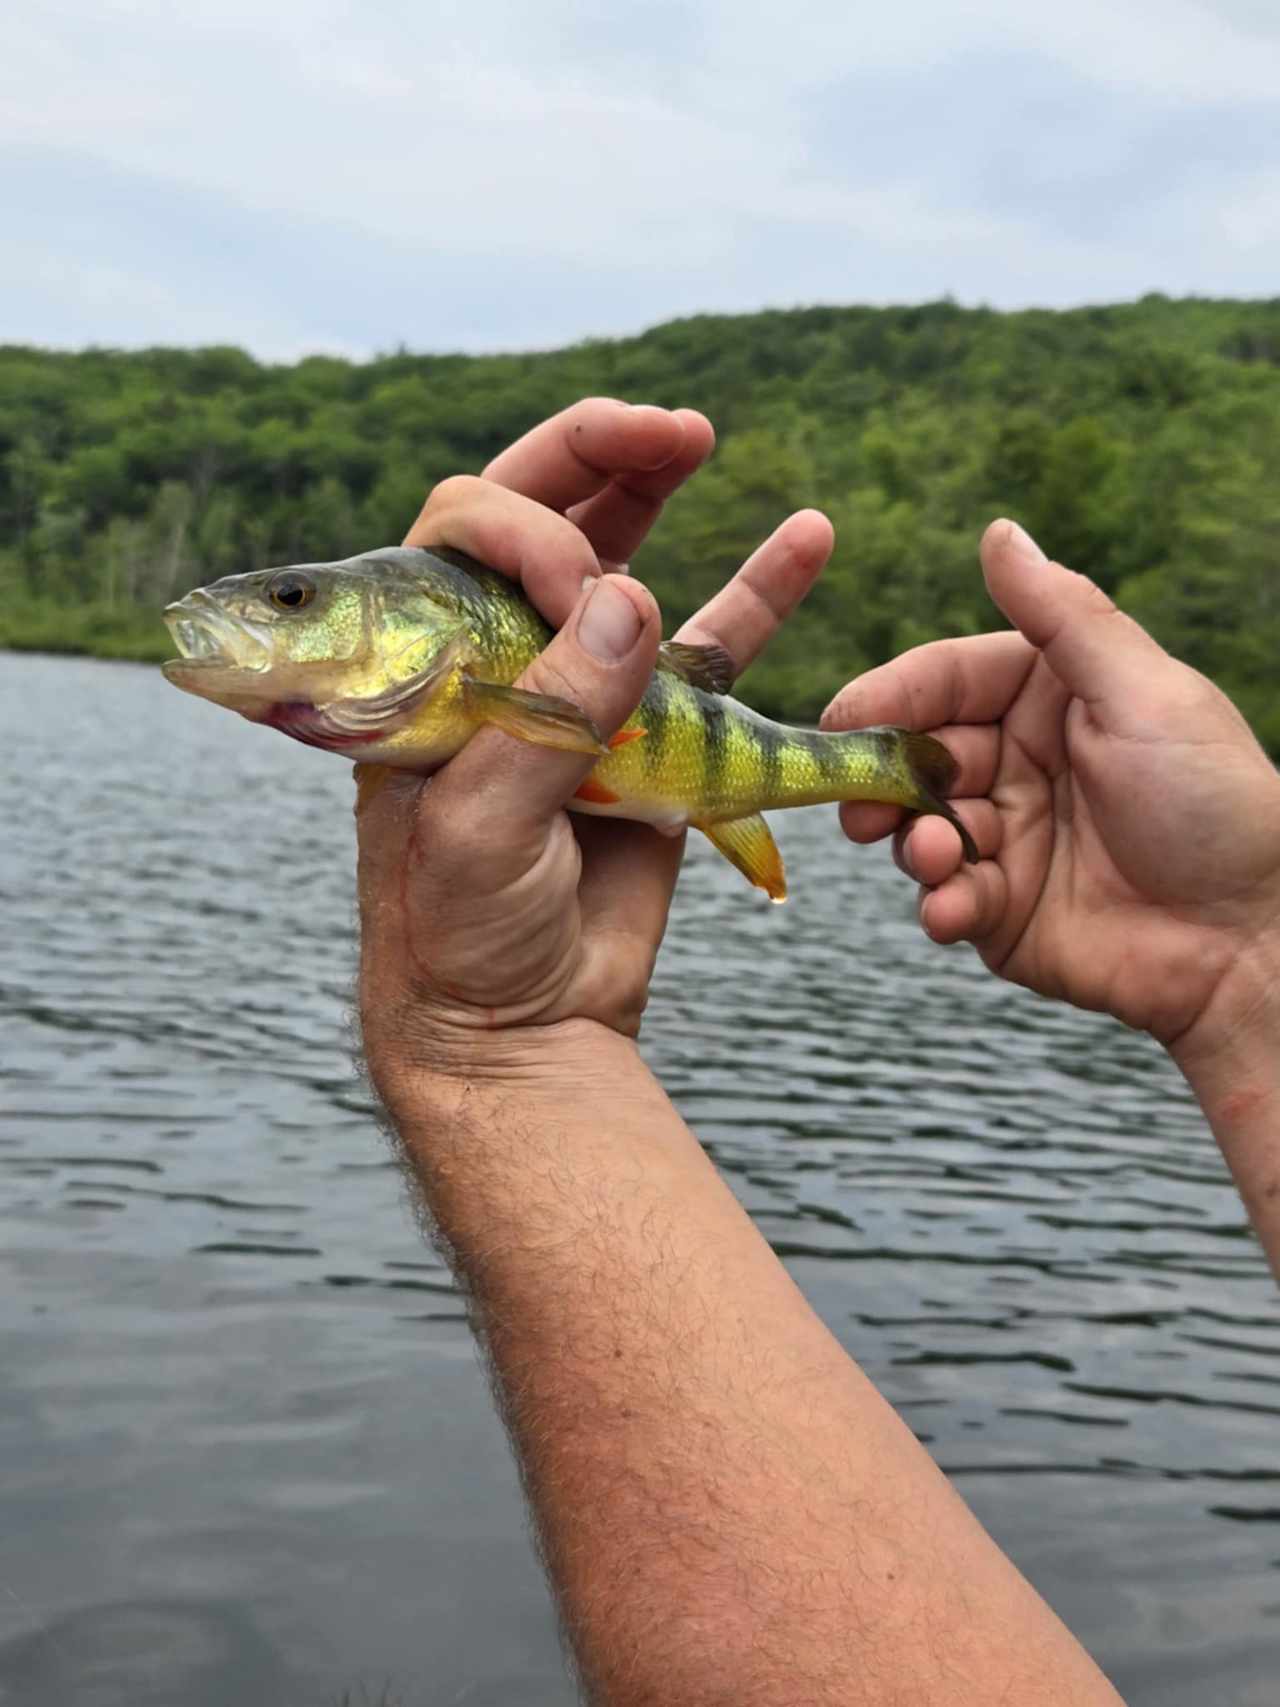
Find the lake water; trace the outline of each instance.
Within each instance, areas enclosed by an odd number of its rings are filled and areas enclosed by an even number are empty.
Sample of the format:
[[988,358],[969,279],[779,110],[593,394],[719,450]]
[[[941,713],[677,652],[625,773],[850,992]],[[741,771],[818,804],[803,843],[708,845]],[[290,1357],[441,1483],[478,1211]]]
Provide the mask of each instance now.
[[[179,694],[139,666],[0,655],[0,1262],[0,1486],[0,1701],[29,1707],[294,1706],[392,1698],[404,1707],[563,1707],[572,1700],[507,1452],[449,1275],[422,1240],[350,1059],[347,1016],[354,957],[349,769]],[[913,1426],[993,1532],[1136,1704],[1272,1706],[1280,1696],[1280,1303],[1198,1111],[1157,1049],[1117,1026],[1001,988],[964,949],[931,949],[914,926],[913,892],[880,851],[849,848],[828,810],[777,815],[794,900],[771,909],[704,845],[692,846],[645,1029],[646,1055],[816,1308]]]

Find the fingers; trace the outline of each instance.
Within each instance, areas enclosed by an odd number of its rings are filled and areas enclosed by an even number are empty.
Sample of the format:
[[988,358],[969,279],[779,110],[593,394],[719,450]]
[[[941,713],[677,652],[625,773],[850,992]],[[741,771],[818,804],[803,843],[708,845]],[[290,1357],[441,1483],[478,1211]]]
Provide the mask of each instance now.
[[1120,612],[1108,596],[1089,579],[1050,561],[1025,531],[1011,520],[993,522],[984,535],[980,549],[985,578],[991,596],[1030,644],[1041,649],[1054,673],[1071,692],[1090,704],[1110,698],[1123,702],[1160,662],[1173,663],[1161,647],[1132,619]]
[[[448,544],[521,581],[534,603],[553,626],[560,627],[575,604],[585,575],[599,575],[603,566],[624,566],[649,530],[667,498],[709,455],[715,440],[709,421],[695,411],[630,405],[603,397],[581,401],[535,428],[489,464],[482,479],[457,476],[434,487],[403,544],[424,548]],[[539,508],[560,531],[536,520]],[[572,520],[553,513],[572,508]]]
[[586,398],[535,427],[498,456],[485,469],[484,478],[560,512],[600,492],[617,474],[637,474],[662,469],[679,454],[685,441],[686,424],[670,411],[646,405],[634,406],[609,398]]
[[601,958],[601,976],[616,982],[621,952],[627,952],[642,978],[636,1000],[642,1006],[658,944],[662,939],[684,849],[684,837],[663,835],[646,825],[575,814],[573,828],[584,855],[579,894],[585,931]]
[[[926,887],[937,887],[962,869],[963,861],[960,839],[954,827],[939,816],[921,816],[906,823],[895,833],[894,858],[900,870]],[[966,799],[955,802],[956,810],[973,838],[982,860],[995,859],[1003,846],[1003,822],[997,807],[987,799]]]
[[588,541],[573,523],[533,500],[484,479],[457,475],[435,487],[403,543],[424,548],[447,546],[469,553],[481,562],[521,583],[527,595],[553,627],[561,627],[578,603],[585,579],[601,575],[600,565]]
[[[999,722],[1022,691],[1036,658],[1036,651],[1020,633],[999,633],[929,642],[856,678],[838,693],[821,716],[821,728],[839,730],[889,724],[937,734],[957,761],[957,775],[949,796],[984,796],[994,784],[1002,750]],[[898,807],[851,801],[840,808],[841,827],[852,842],[875,842],[899,829],[906,817]]]
[[658,942],[684,851],[685,835],[665,835],[641,823],[575,814],[573,830],[586,855],[579,893],[584,915],[594,929],[608,929],[619,935],[636,935]]
[[933,730],[950,723],[989,723],[998,721],[1016,699],[1035,661],[1035,648],[1020,633],[1002,632],[926,643],[864,674],[839,691],[822,716],[821,727],[835,731],[887,723],[915,730]]
[[842,689],[822,715],[823,728],[855,728],[883,722],[929,731],[943,724],[996,722],[1003,717],[1023,689],[1039,651],[1066,690],[1089,702],[1109,697],[1125,707],[1155,666],[1173,663],[1155,641],[1089,580],[1050,561],[1013,521],[993,522],[982,540],[981,554],[988,591],[1018,631],[931,642],[869,672]]
[[566,512],[590,541],[602,563],[610,567],[624,568],[656,522],[666,501],[709,457],[716,441],[710,422],[695,410],[683,409],[673,412],[685,432],[682,444],[672,459],[657,469],[615,472],[604,489]]
[[919,908],[921,924],[932,940],[945,946],[963,940],[981,944],[995,934],[1004,922],[1009,904],[1008,881],[1003,868],[994,861],[985,860],[976,867],[966,867],[937,888],[922,892]]
[[847,803],[841,809],[842,824],[853,841],[875,841],[896,830],[893,856],[901,871],[921,884],[920,919],[929,937],[942,945],[964,940],[979,942],[994,933],[1004,921],[1008,904],[1008,880],[998,860],[1003,847],[1004,822],[994,802],[983,798],[965,798],[953,802],[982,855],[977,866],[963,863],[960,839],[952,825],[935,815],[907,819],[899,809],[863,803]]
[[[965,800],[988,795],[995,783],[1001,758],[1002,736],[999,726],[993,723],[935,728],[932,732],[950,751],[957,764],[956,779],[947,792],[949,798]],[[852,841],[863,844],[877,841],[897,830],[906,817],[900,808],[869,802],[845,802],[840,809],[840,820],[845,833]],[[945,828],[943,819],[919,819],[920,824],[929,822]],[[958,850],[960,840],[949,831]]]
[[[655,663],[662,625],[657,605],[645,588],[623,576],[602,576],[584,591],[570,620],[515,684],[522,689],[571,701],[591,719],[605,740],[620,727],[639,701]],[[448,824],[452,815],[468,823],[478,810],[490,830],[484,838],[458,837],[459,845],[494,843],[509,847],[519,864],[525,863],[530,833],[536,839],[585,778],[596,761],[592,756],[539,745],[487,728],[480,731],[438,776],[432,790],[431,815]],[[492,834],[494,824],[502,827],[501,837]]]
[[842,828],[847,837],[856,843],[865,844],[876,842],[895,832],[904,822],[906,815],[901,808],[885,804],[868,802],[846,802],[840,806],[839,815]]
[[809,590],[827,562],[834,543],[834,532],[828,519],[818,511],[808,510],[796,513],[777,528],[718,593],[676,633],[675,639],[696,644],[718,644],[730,653],[739,675],[757,656]]
[[894,858],[898,868],[921,885],[919,908],[921,924],[931,938],[942,945],[964,940],[981,943],[1003,924],[1008,902],[1008,877],[998,861],[1003,845],[1003,818],[991,801],[982,799],[956,801],[956,807],[974,839],[982,859],[977,865],[963,864],[959,837],[952,826],[938,817],[921,817],[901,826],[894,839]]

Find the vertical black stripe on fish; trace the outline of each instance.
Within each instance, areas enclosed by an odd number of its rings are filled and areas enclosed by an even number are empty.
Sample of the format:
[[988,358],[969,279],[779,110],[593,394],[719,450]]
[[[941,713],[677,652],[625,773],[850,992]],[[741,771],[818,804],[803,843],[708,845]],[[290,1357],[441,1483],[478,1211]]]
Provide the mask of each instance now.
[[814,761],[822,786],[838,785],[843,777],[843,757],[838,742],[833,741],[827,733],[819,731],[804,731],[804,746]]
[[762,722],[751,726],[751,732],[756,738],[761,764],[761,784],[763,797],[770,801],[779,801],[784,779],[784,754],[787,737],[782,728],[770,722]]
[[665,672],[655,671],[646,690],[638,715],[639,720],[646,730],[645,738],[641,744],[648,777],[653,781],[661,774],[666,756],[672,720],[672,700],[671,685]]
[[723,703],[718,697],[694,690],[699,704],[704,735],[704,776],[705,800],[712,809],[718,809],[721,804],[729,759],[729,729]]
[[877,757],[887,775],[910,787],[912,780],[909,769],[905,764],[899,735],[896,730],[887,728],[874,728],[866,733],[873,735],[878,752]]

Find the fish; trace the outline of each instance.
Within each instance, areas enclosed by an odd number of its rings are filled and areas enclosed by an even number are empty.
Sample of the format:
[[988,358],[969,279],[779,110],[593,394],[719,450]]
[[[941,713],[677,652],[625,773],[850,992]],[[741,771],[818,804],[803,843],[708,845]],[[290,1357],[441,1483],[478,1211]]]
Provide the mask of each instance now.
[[777,723],[730,696],[734,662],[721,646],[664,642],[642,699],[624,725],[606,742],[578,705],[513,685],[553,633],[514,581],[452,548],[389,547],[328,563],[300,564],[225,577],[165,607],[164,620],[181,655],[162,666],[168,682],[305,743],[366,763],[430,773],[453,757],[479,728],[491,725],[524,742],[592,755],[597,761],[568,805],[577,812],[637,820],[673,836],[691,825],[773,902],[787,898],[784,865],[763,813],[770,809],[847,800],[878,801],[945,818],[959,832],[966,861],[979,859],[972,838],[945,797],[958,771],[952,752],[931,736],[891,726],[828,733]]

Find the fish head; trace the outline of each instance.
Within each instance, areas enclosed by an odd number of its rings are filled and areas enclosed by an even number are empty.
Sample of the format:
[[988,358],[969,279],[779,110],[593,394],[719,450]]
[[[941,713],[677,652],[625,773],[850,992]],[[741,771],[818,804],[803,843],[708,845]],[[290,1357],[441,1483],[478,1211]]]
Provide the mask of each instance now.
[[430,553],[393,548],[331,563],[293,565],[226,577],[192,592],[164,609],[164,620],[181,656],[163,665],[164,676],[177,687],[230,708],[253,721],[288,725],[290,717],[339,705],[367,705],[369,727],[376,725],[378,705],[402,703],[412,687],[427,691],[446,674],[467,623],[448,581],[432,575]]

